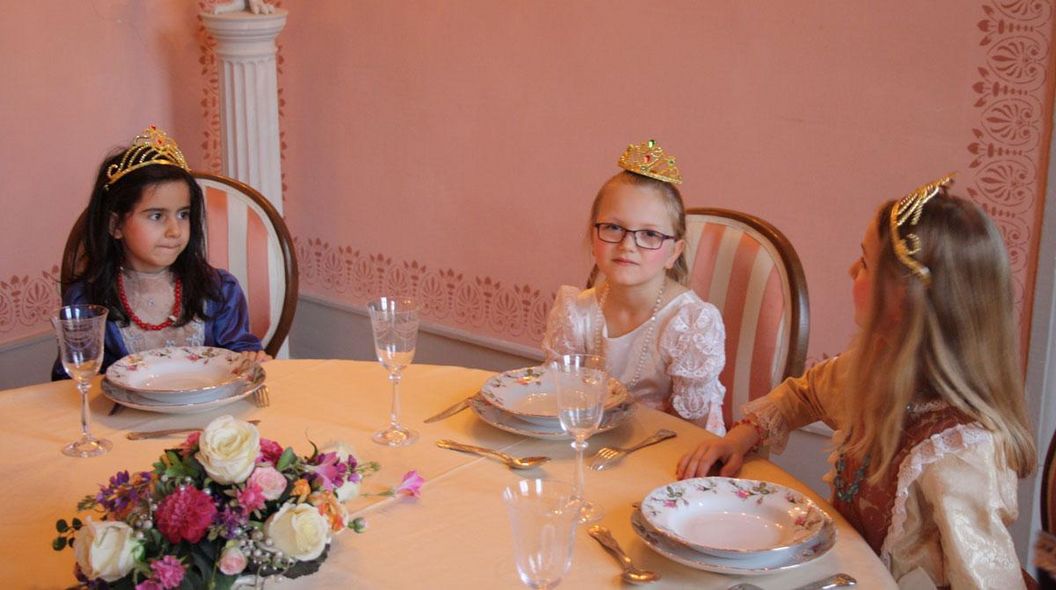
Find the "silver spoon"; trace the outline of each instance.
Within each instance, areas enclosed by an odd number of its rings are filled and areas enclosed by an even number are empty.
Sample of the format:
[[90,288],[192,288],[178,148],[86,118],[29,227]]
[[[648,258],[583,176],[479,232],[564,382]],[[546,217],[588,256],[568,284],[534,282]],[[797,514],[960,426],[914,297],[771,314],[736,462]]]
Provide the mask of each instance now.
[[588,529],[588,533],[604,547],[620,564],[623,569],[621,577],[624,581],[634,584],[643,584],[659,580],[662,577],[658,573],[637,568],[623,550],[607,528],[601,525],[593,525]]
[[436,441],[436,445],[442,448],[464,452],[466,452],[497,459],[513,469],[530,469],[543,464],[549,461],[550,457],[543,456],[515,457],[497,450],[460,443],[446,439],[441,439]]
[[[839,588],[855,586],[857,583],[856,579],[844,573],[839,573],[832,576],[794,588],[793,590],[827,590]],[[741,583],[730,587],[728,590],[763,590],[762,588],[750,583]]]

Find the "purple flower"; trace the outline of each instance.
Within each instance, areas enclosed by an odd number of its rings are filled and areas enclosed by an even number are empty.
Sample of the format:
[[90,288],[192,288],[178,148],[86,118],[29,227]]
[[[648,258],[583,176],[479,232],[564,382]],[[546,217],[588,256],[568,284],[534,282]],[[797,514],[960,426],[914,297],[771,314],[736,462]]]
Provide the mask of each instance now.
[[153,475],[149,472],[138,472],[131,476],[128,471],[121,471],[110,477],[109,486],[100,485],[100,489],[95,498],[97,503],[104,507],[107,511],[119,519],[124,517],[128,512],[149,495],[149,486]]
[[180,586],[184,577],[185,569],[181,561],[173,555],[165,555],[165,556],[152,562],[150,566],[153,576],[164,590],[171,590]]
[[248,522],[248,516],[238,507],[225,506],[217,515],[215,521],[222,529],[219,534],[226,539],[232,539],[239,536],[238,532],[246,526]]
[[316,456],[313,462],[314,466],[309,466],[309,470],[314,473],[319,484],[320,489],[329,491],[339,487],[344,484],[349,471],[349,464],[356,460],[350,458],[350,461],[346,462],[341,461],[336,452],[325,452]]
[[421,493],[421,488],[425,481],[417,472],[415,469],[406,473],[400,485],[394,491],[394,495],[399,495],[416,497],[420,497]]

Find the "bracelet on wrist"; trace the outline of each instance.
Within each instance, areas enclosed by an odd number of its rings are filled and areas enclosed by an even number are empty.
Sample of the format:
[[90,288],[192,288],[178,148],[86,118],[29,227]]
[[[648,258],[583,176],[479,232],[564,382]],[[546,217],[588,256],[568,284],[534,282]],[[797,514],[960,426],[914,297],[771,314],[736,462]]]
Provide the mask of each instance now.
[[756,442],[748,449],[746,453],[753,453],[759,450],[763,443],[766,437],[766,430],[755,421],[747,417],[736,421],[733,425],[733,428],[742,425],[750,426],[754,429],[758,437]]

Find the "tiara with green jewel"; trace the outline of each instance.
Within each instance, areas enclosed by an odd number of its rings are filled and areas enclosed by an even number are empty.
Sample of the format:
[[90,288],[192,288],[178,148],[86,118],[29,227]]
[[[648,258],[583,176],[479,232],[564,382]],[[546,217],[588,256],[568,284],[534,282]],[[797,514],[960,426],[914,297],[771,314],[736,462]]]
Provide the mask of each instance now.
[[663,149],[653,140],[651,139],[638,145],[630,144],[618,160],[618,165],[622,168],[631,172],[674,184],[681,184],[682,180],[679,170],[676,165],[676,157],[665,153]]

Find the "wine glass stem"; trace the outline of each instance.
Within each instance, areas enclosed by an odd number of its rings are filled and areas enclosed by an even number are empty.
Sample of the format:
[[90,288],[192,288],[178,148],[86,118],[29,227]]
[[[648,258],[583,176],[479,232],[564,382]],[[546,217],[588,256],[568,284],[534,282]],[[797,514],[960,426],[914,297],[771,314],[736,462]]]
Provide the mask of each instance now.
[[392,403],[390,413],[390,425],[392,429],[399,429],[399,401],[398,388],[401,378],[401,374],[398,372],[393,372],[389,374],[390,381],[392,384]]
[[585,476],[584,473],[584,452],[588,445],[585,439],[577,436],[571,445],[577,452],[576,469],[576,481],[574,495],[576,500],[581,501],[584,499]]
[[88,392],[90,385],[88,381],[77,381],[77,387],[79,391],[81,400],[81,419],[82,439],[86,439],[90,438],[88,419],[89,420]]

